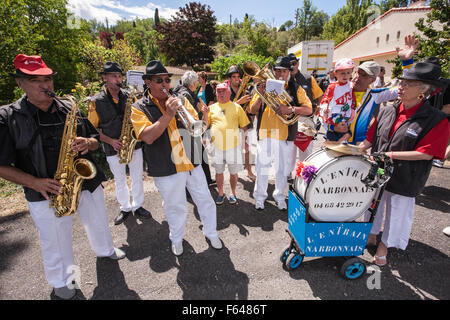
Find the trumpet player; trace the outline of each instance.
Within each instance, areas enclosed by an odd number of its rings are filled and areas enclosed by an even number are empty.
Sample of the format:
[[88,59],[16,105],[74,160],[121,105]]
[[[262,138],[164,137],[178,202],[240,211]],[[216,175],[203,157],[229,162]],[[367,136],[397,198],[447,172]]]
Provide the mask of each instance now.
[[[59,156],[62,144],[69,141],[62,141],[66,117],[73,106],[68,102],[52,98],[48,93],[53,91],[53,77],[55,73],[44,62],[40,56],[27,56],[19,53],[13,61],[16,71],[13,75],[17,84],[25,93],[22,98],[11,104],[0,108],[0,144],[2,148],[0,155],[0,177],[23,186],[31,217],[38,231],[46,280],[54,289],[54,294],[63,299],[69,299],[75,296],[76,290],[72,283],[74,260],[72,241],[72,216],[56,217],[54,208],[50,208],[50,196],[60,194],[64,182],[53,179],[59,163]],[[114,247],[112,237],[109,229],[103,190],[101,184],[106,178],[100,168],[94,164],[97,173],[93,179],[83,181],[77,211],[85,228],[91,246],[97,257],[108,257],[112,259],[120,259],[125,257],[125,252]],[[89,152],[98,149],[98,132],[85,118],[79,117],[77,123],[77,136],[70,145],[70,149],[84,158],[94,162]]]
[[[275,189],[273,193],[273,197],[277,204],[278,209],[283,211],[287,209],[285,190],[287,186],[287,178],[290,174],[291,170],[290,163],[291,155],[295,147],[294,142],[297,133],[298,123],[288,125],[282,122],[278,116],[292,114],[308,116],[312,114],[312,105],[303,88],[292,81],[289,81],[291,68],[290,59],[287,57],[279,57],[274,67],[275,78],[279,80],[285,81],[285,90],[291,97],[293,101],[290,106],[280,102],[278,105],[269,107],[264,103],[259,95],[255,94],[249,106],[250,113],[257,115],[257,133],[258,141],[256,161],[256,180],[253,194],[256,202],[254,207],[258,210],[264,210],[264,203],[268,196],[267,192],[269,173],[273,159],[275,163]],[[265,81],[257,83],[257,89],[262,96],[265,92]]]
[[[151,218],[151,213],[142,207],[144,200],[143,175],[143,156],[141,143],[137,141],[131,160],[128,164],[121,163],[118,153],[121,149],[125,147],[120,139],[122,127],[124,121],[130,121],[124,117],[128,94],[125,90],[121,88],[124,74],[117,62],[106,62],[104,66],[103,71],[99,73],[103,80],[104,84],[103,89],[91,99],[89,106],[88,118],[93,125],[99,130],[100,139],[103,143],[103,147],[109,167],[114,177],[116,196],[120,206],[120,211],[114,220],[115,225],[121,224],[133,212],[136,217],[143,219]],[[130,174],[132,199],[130,201],[130,191],[127,185],[126,166],[128,165]]]
[[184,99],[184,109],[181,100],[167,94],[170,89],[171,75],[159,60],[153,60],[148,63],[143,78],[148,88],[144,97],[136,102],[132,110],[132,121],[137,137],[144,142],[144,152],[148,166],[148,175],[153,177],[156,186],[163,200],[163,206],[169,226],[172,253],[177,256],[183,255],[183,241],[187,212],[186,187],[197,207],[203,226],[203,233],[214,249],[222,249],[223,245],[217,234],[216,225],[216,207],[209,190],[205,175],[200,165],[202,160],[193,158],[196,148],[192,147],[194,139],[175,117],[182,110],[190,113],[193,118],[198,119],[198,114],[189,102]]

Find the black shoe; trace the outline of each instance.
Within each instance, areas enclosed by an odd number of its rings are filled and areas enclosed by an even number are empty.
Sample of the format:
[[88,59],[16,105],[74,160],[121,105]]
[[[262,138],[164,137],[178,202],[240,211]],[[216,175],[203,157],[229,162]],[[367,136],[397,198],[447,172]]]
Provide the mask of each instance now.
[[148,219],[152,217],[150,212],[145,209],[142,206],[134,211],[134,215],[139,218],[144,219]]
[[115,225],[118,225],[124,222],[129,215],[130,215],[131,211],[129,212],[121,211],[119,214],[114,220]]

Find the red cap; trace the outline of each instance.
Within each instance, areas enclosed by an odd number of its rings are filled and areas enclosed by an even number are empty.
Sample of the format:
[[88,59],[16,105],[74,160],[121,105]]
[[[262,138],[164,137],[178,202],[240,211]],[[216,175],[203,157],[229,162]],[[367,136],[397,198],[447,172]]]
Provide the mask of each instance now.
[[229,88],[227,83],[221,83],[217,85],[216,90],[227,90]]
[[53,70],[47,67],[47,66],[40,56],[29,56],[20,54],[15,57],[14,62],[15,68],[21,72],[28,75],[35,76],[45,76],[53,74]]

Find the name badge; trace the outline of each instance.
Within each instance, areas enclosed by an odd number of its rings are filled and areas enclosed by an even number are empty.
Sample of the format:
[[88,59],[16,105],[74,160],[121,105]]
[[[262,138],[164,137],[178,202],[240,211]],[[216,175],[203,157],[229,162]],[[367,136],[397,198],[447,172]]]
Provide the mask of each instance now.
[[418,133],[413,129],[412,128],[408,128],[406,134],[407,137],[416,138],[418,137]]

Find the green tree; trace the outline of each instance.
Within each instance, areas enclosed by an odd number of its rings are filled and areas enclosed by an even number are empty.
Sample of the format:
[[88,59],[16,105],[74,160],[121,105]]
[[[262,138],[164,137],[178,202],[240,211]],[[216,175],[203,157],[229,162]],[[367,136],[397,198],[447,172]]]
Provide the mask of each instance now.
[[[431,0],[430,5],[432,9],[426,19],[422,18],[415,24],[418,30],[422,32],[422,35],[415,35],[419,40],[419,44],[417,52],[413,59],[417,62],[424,60],[429,57],[436,57],[440,60],[442,71],[442,77],[446,78],[450,78],[450,64],[449,60],[450,44],[450,31],[449,27],[450,15],[450,6],[447,0]],[[399,77],[402,73],[402,64],[399,58],[387,61],[395,65],[392,70],[392,77]]]
[[329,17],[326,13],[322,11],[318,11],[316,7],[312,5],[312,0],[303,0],[303,7],[296,10],[297,24],[296,32],[298,41],[305,41],[310,40],[314,38],[318,38],[322,33],[324,24],[328,21]]
[[40,55],[50,68],[58,72],[55,78],[55,88],[68,92],[75,84],[79,80],[78,65],[81,61],[80,57],[81,45],[84,40],[89,39],[89,25],[84,20],[76,20],[75,23],[70,23],[72,17],[66,7],[68,1],[62,0],[3,0],[0,15],[0,38],[2,39],[0,47],[1,51],[0,60],[0,103],[6,103],[12,100],[15,84],[12,78],[8,76],[8,72],[14,72],[13,60],[17,54]]
[[136,49],[139,55],[140,60],[144,63],[148,62],[148,61],[157,59],[165,62],[165,58],[160,51],[156,41],[161,37],[156,30],[154,30],[155,25],[152,19],[144,19],[142,20],[138,19],[133,21],[135,27],[126,33],[125,34],[125,38],[129,44],[133,45]]
[[[442,76],[446,78],[450,78],[450,63],[449,59],[450,45],[450,5],[448,0],[431,0],[430,5],[432,9],[430,13],[428,14],[426,19],[422,18],[416,23],[416,27],[424,34],[417,37],[420,39],[417,58],[420,60],[433,56],[440,59],[442,70]],[[435,26],[439,24],[439,28]]]
[[154,22],[157,27],[160,24],[159,11],[157,7],[155,10],[154,18]]
[[219,57],[215,59],[212,63],[211,68],[212,71],[217,73],[220,81],[226,80],[226,75],[229,69],[232,65],[236,65],[241,68],[244,62],[248,61],[252,61],[256,63],[261,67],[262,67],[268,63],[275,61],[270,57],[266,57],[254,54],[250,54],[243,52],[226,57]]
[[133,67],[142,64],[138,56],[136,49],[125,40],[116,40],[112,42],[112,49],[107,49],[101,44],[99,40],[94,41],[96,42],[85,41],[81,53],[82,65],[81,63],[80,72],[81,80],[87,82],[97,81],[100,79],[98,73],[103,69],[103,65],[108,61],[112,61],[117,62],[124,72],[125,73]]
[[216,18],[210,7],[196,2],[190,2],[180,9],[170,21],[162,23],[154,28],[162,35],[157,41],[160,50],[168,59],[170,63],[181,65],[186,64],[190,66],[203,65],[212,61],[214,54],[213,46],[216,44]]
[[334,40],[336,45],[338,44],[363,27],[367,24],[368,17],[373,15],[373,0],[347,0],[345,6],[344,6],[324,24],[321,39],[328,40]]
[[383,0],[380,2],[380,6],[381,12],[382,14],[388,11],[393,8],[400,7],[407,7],[409,2],[408,0]]

